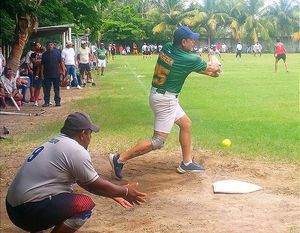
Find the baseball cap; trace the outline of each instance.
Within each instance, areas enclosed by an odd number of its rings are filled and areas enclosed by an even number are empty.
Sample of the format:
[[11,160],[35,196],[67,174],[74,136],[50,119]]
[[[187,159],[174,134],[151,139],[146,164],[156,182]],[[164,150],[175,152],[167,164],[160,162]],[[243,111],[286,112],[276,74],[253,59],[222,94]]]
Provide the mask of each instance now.
[[95,132],[99,132],[99,127],[93,124],[89,115],[83,112],[74,112],[67,117],[64,123],[64,125],[62,129],[78,131],[83,130],[89,129]]
[[86,44],[86,41],[82,40],[81,43],[82,44]]
[[199,39],[200,35],[201,34],[192,32],[188,26],[183,26],[179,28],[174,32],[174,40],[180,40],[189,38],[192,39]]
[[68,45],[72,45],[72,41],[67,41],[66,44]]

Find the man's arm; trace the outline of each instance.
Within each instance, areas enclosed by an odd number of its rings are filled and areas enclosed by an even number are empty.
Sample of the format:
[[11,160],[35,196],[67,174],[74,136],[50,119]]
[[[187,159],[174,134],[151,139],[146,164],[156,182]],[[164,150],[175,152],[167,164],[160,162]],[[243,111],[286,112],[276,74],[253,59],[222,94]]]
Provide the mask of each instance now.
[[221,72],[221,69],[219,65],[217,64],[208,64],[206,69],[203,71],[198,72],[201,74],[207,75],[213,77],[218,77]]
[[41,63],[40,70],[40,75],[41,77],[39,78],[44,79],[44,65],[45,64]]
[[124,199],[132,205],[135,204],[140,204],[146,201],[145,200],[144,198],[146,194],[139,192],[137,189],[138,184],[137,183],[133,184],[129,184],[124,186],[119,186],[101,178],[97,178],[95,181],[90,184],[86,185],[78,184],[79,185],[86,190],[94,194],[101,196],[113,198],[116,201],[123,206],[121,202],[124,201],[121,199]]

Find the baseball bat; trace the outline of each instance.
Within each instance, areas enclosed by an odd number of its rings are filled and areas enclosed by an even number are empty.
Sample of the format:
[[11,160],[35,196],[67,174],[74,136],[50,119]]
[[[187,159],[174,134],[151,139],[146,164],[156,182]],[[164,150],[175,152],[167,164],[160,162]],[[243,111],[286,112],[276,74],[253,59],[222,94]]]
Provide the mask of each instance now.
[[12,112],[0,111],[0,115],[16,115],[27,116],[31,116],[31,113],[26,113]]

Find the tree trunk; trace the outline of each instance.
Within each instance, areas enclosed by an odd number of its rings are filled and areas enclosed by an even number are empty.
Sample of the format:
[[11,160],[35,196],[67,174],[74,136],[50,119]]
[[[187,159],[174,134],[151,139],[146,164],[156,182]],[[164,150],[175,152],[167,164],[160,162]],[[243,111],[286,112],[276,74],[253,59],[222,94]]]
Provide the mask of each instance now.
[[33,31],[37,26],[38,21],[37,17],[32,15],[26,14],[18,14],[17,17],[17,21],[16,25],[15,34],[16,35],[15,40],[13,43],[11,52],[7,62],[7,64],[15,73],[18,69],[20,64],[20,60],[23,52],[24,47]]

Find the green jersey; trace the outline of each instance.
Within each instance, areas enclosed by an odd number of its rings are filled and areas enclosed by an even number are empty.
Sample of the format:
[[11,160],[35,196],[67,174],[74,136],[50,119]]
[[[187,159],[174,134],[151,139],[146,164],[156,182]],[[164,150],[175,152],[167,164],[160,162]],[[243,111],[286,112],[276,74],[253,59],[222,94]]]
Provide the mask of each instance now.
[[105,60],[108,53],[106,49],[104,48],[100,48],[96,49],[95,53],[98,58],[98,59],[103,60]]
[[172,43],[167,43],[162,49],[159,55],[156,65],[154,73],[152,82],[152,86],[169,92],[176,93],[180,93],[181,90],[187,76],[192,72],[198,72],[203,71],[207,68],[207,63],[198,56],[196,56],[186,51],[172,45]]

